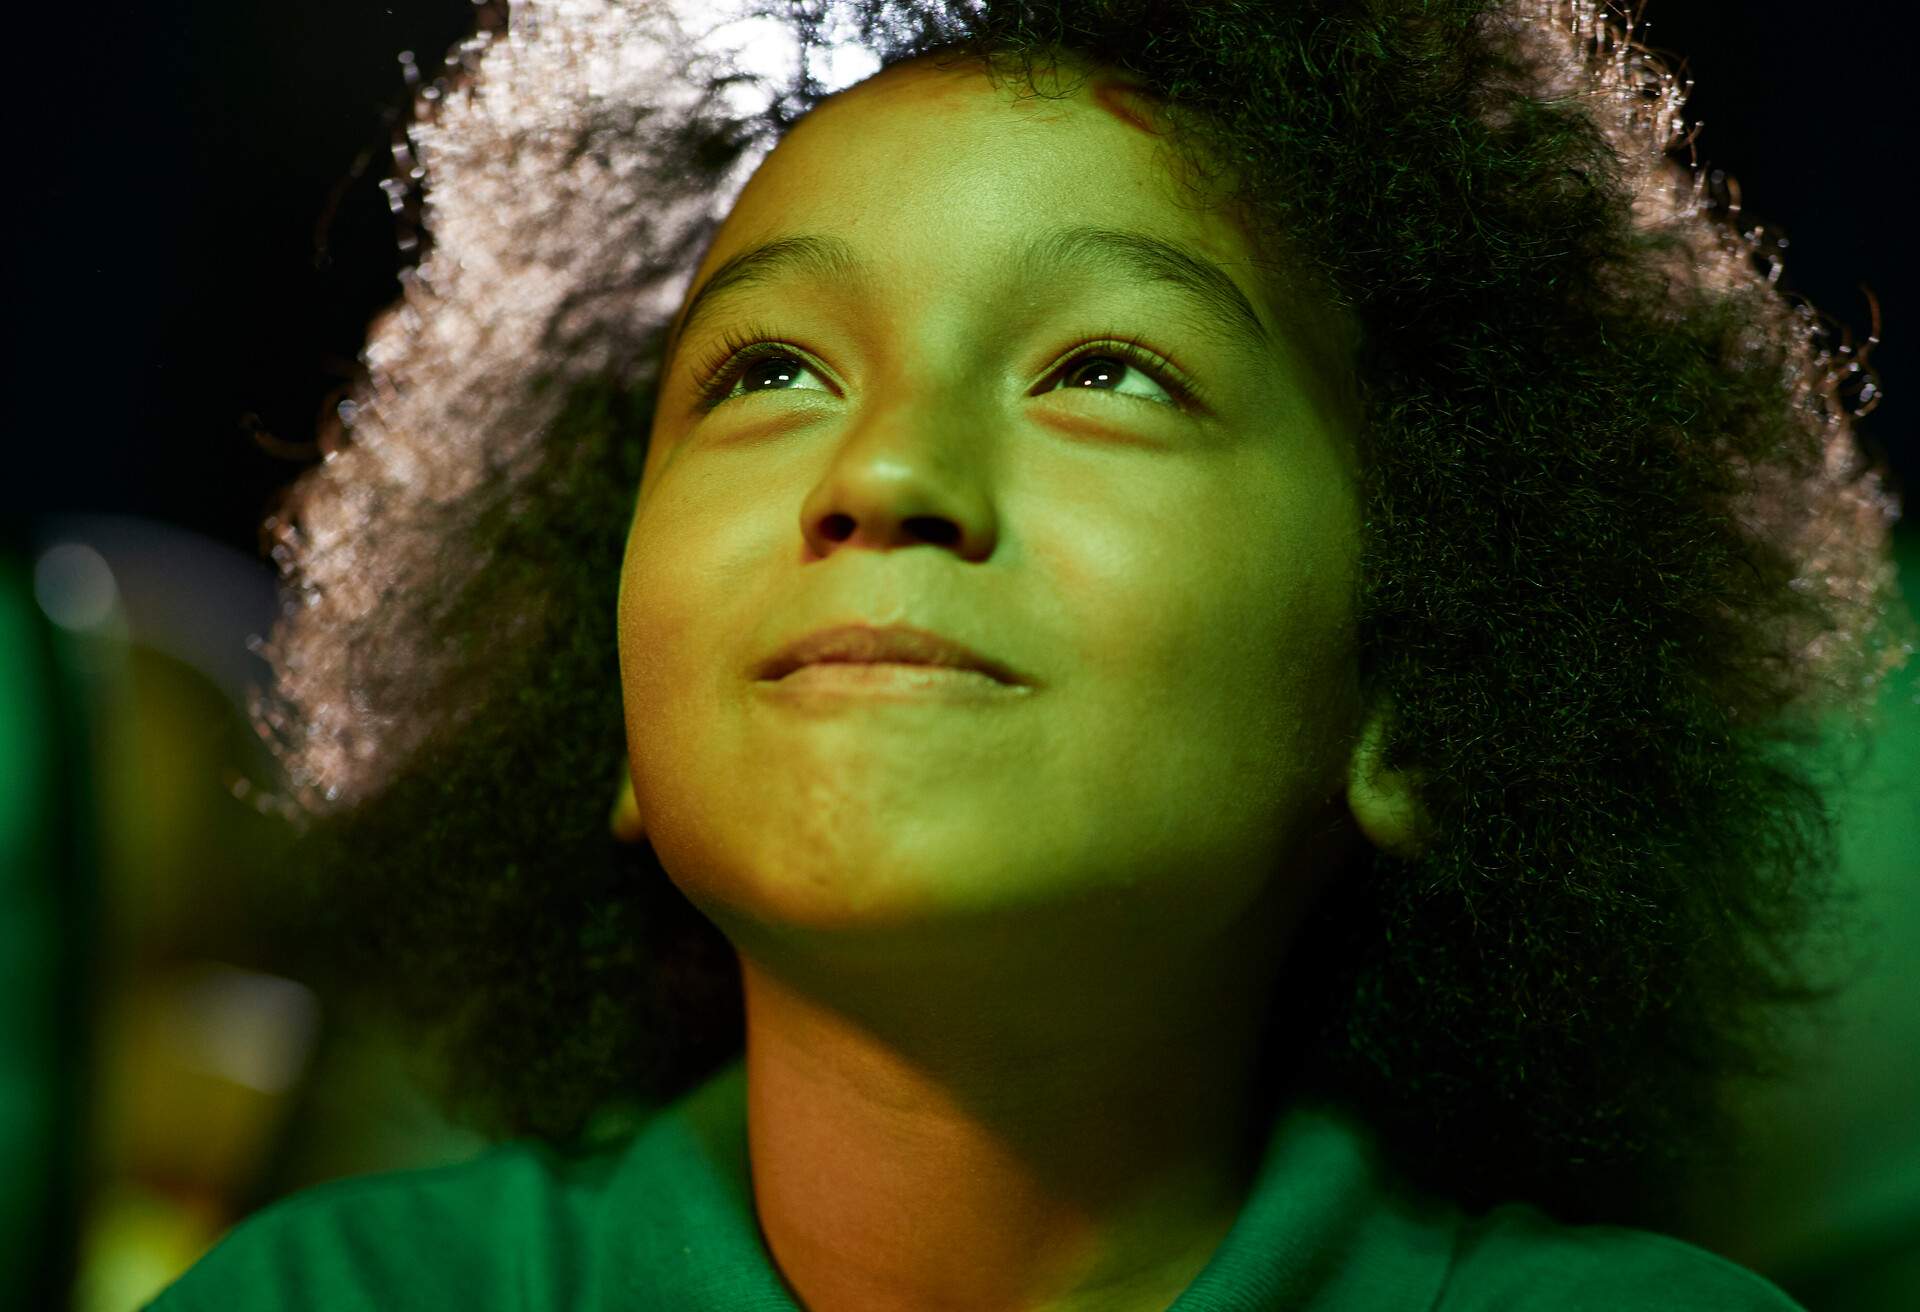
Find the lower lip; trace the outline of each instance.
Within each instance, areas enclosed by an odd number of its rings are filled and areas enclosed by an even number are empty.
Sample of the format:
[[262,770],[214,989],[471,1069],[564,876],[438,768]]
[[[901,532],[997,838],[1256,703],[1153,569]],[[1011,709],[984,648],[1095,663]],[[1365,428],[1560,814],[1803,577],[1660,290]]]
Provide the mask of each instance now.
[[834,662],[803,666],[776,680],[760,680],[760,686],[782,695],[875,698],[894,700],[982,702],[1001,701],[1030,692],[1026,686],[1002,683],[977,670],[925,665],[876,662]]

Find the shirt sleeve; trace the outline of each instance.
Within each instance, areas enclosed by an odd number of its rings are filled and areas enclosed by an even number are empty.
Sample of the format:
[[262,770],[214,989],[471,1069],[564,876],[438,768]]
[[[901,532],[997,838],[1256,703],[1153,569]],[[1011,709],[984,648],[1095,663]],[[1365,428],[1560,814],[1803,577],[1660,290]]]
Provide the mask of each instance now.
[[[328,1233],[305,1231],[299,1224],[302,1208],[281,1202],[241,1220],[181,1276],[144,1307],[140,1312],[207,1312],[243,1308],[255,1312],[318,1312],[330,1308],[345,1312],[374,1312],[376,1304],[355,1273],[350,1252],[328,1241]],[[389,1306],[412,1308],[423,1304],[390,1298]]]
[[1806,1312],[1805,1308],[1764,1276],[1708,1250],[1666,1234],[1614,1225],[1561,1226],[1530,1206],[1506,1204],[1464,1227],[1448,1282],[1434,1306],[1434,1312]]
[[530,1274],[518,1251],[498,1233],[486,1202],[510,1191],[510,1181],[458,1169],[341,1179],[293,1193],[242,1219],[140,1312],[461,1312],[532,1311],[551,1304],[527,1296]]

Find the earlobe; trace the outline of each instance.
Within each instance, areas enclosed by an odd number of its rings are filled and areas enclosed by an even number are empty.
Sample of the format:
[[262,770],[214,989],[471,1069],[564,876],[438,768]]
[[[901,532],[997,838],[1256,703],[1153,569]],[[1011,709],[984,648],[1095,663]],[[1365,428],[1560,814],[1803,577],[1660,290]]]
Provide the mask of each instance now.
[[1382,704],[1369,714],[1350,759],[1348,805],[1359,827],[1373,846],[1403,860],[1413,860],[1424,854],[1431,842],[1431,824],[1415,792],[1416,777],[1411,773],[1381,768],[1380,761],[1391,710]]
[[620,781],[616,798],[610,817],[610,830],[616,841],[625,843],[640,842],[644,837],[644,827],[637,803],[629,765],[623,761],[620,771]]

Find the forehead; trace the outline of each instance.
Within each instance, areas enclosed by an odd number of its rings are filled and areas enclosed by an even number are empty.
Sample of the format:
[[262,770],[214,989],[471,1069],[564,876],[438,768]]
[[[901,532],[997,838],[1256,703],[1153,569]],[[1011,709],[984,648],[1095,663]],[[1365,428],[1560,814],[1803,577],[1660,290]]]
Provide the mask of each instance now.
[[931,56],[897,64],[825,101],[790,130],[749,180],[702,263],[701,274],[759,237],[798,230],[828,229],[881,257],[939,253],[949,265],[964,264],[969,253],[990,260],[1016,230],[1075,221],[1154,232],[1194,248],[1252,281],[1261,253],[1251,231],[1229,207],[1204,202],[1175,175],[1178,165],[1158,127],[1154,99],[1115,73],[1039,67],[1033,78],[1042,95],[1030,94],[1018,73],[1005,75],[998,84],[974,61],[940,68]]

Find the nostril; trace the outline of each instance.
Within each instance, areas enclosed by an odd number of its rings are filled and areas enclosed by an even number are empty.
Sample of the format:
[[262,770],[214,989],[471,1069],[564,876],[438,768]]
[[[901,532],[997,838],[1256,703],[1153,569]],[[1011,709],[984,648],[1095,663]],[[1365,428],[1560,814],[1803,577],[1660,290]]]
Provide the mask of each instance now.
[[908,528],[924,539],[937,545],[950,546],[958,537],[958,527],[950,520],[943,517],[931,516],[912,516],[905,521]]

